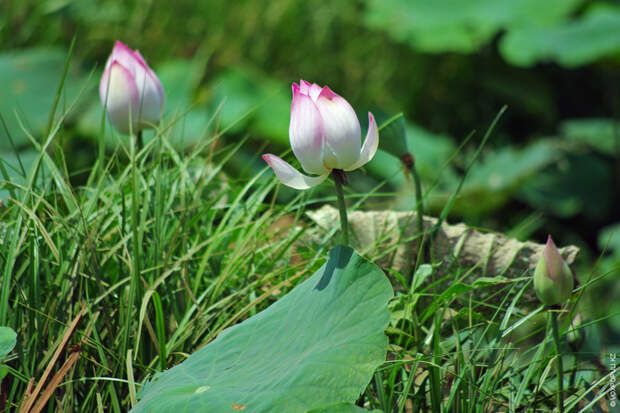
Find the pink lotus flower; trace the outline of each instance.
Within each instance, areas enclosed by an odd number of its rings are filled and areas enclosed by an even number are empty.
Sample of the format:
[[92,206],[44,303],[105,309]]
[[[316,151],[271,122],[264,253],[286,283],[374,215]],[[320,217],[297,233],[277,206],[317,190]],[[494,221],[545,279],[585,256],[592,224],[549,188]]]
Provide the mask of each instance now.
[[284,160],[272,154],[264,154],[263,158],[275,172],[276,176],[283,184],[296,189],[306,189],[320,184],[335,169],[350,171],[358,168],[370,161],[376,152],[378,145],[378,129],[373,116],[369,111],[369,126],[363,146],[361,144],[361,128],[357,117],[353,109],[346,100],[332,91],[327,86],[323,87],[301,80],[299,85],[293,82],[292,89],[293,93],[289,133],[292,150],[306,172],[319,176],[308,176],[301,173]]
[[99,90],[102,105],[106,108],[108,118],[116,130],[121,133],[137,132],[143,129],[155,127],[160,120],[165,98],[163,89],[159,80],[155,74],[149,67],[139,51],[133,51],[120,41],[116,41],[114,48],[106,63],[104,72],[100,82]]

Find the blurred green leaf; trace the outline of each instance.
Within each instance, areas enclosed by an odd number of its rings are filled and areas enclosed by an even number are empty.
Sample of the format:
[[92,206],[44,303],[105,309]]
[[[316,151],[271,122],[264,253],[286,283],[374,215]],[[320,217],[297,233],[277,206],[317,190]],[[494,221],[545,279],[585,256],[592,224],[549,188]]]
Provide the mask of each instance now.
[[160,65],[156,71],[164,89],[166,97],[164,121],[164,125],[170,122],[176,122],[167,138],[177,149],[181,149],[196,142],[207,135],[207,129],[211,116],[205,104],[195,104],[194,99],[204,72],[206,62],[198,58],[191,60],[185,60],[179,59],[166,62]]
[[240,69],[235,68],[225,71],[211,81],[215,88],[214,92],[215,106],[222,104],[222,109],[219,113],[219,122],[221,128],[228,128],[232,132],[240,132],[247,123],[253,109],[256,105],[259,98],[260,92],[257,85]]
[[569,140],[584,143],[607,155],[615,156],[620,150],[620,123],[612,119],[600,118],[588,118],[584,119],[576,119],[564,121],[560,125],[560,134],[565,138]]
[[613,193],[608,189],[613,187],[614,172],[613,166],[598,157],[591,154],[570,154],[555,164],[537,174],[535,178],[523,185],[519,194],[522,199],[533,207],[563,217],[570,217],[582,212],[589,218],[598,221],[605,219],[613,211]]
[[386,180],[393,188],[399,188],[407,182],[404,175],[401,163],[396,157],[383,150],[378,149],[372,160],[363,167],[370,172],[374,176]]
[[535,26],[526,26],[510,30],[502,39],[500,43],[500,50],[505,59],[512,64],[520,66],[531,66],[540,61],[554,61],[566,67],[576,67],[596,61],[602,58],[620,53],[620,7],[608,4],[600,3],[592,5],[582,17],[557,25],[539,27]]
[[518,113],[541,120],[548,124],[555,124],[557,117],[557,111],[554,93],[555,89],[547,80],[534,71],[528,71],[517,68],[507,68],[503,70],[496,68],[488,68],[480,77],[480,81],[486,90],[490,91],[500,101],[508,105],[510,113]]
[[[27,175],[33,166],[39,154],[35,149],[27,149],[16,153],[8,151],[4,152],[0,151],[0,162],[4,167],[8,175],[8,183],[0,172],[0,201],[9,198],[10,194],[9,188],[15,185],[24,185],[26,182],[26,177],[23,172]],[[48,176],[49,169],[42,162],[38,182],[42,183]],[[20,169],[23,165],[24,171]]]
[[620,222],[616,223],[616,224],[603,228],[599,234],[598,239],[598,245],[601,250],[607,250],[612,251],[620,259]]
[[11,328],[7,327],[0,327],[0,361],[2,361],[6,356],[14,347],[16,343],[17,336],[15,332]]
[[[506,147],[487,153],[480,161],[473,165],[465,182],[461,192],[454,206],[454,212],[469,216],[487,213],[504,205],[517,190],[536,176],[543,168],[560,159],[561,155],[555,143],[550,140],[543,140],[530,144],[523,148]],[[454,178],[450,180],[444,180],[448,185],[445,190],[449,193],[456,182]]]
[[[3,86],[0,96],[0,112],[6,121],[8,130],[16,146],[22,146],[29,143],[27,136],[19,125],[18,116],[29,132],[36,136],[44,132],[52,105],[61,77],[66,58],[66,52],[60,48],[39,47],[7,52],[0,54],[0,82]],[[83,85],[83,74],[76,64],[71,64],[59,106],[58,114],[63,113],[63,108],[67,107],[77,95]],[[4,128],[0,127],[0,149],[12,149]]]
[[121,22],[127,19],[130,14],[130,10],[131,4],[127,2],[122,2],[110,0],[102,0],[97,2],[73,0],[68,8],[67,12],[78,21],[91,26],[97,26],[103,24],[112,24]]
[[[481,213],[497,208],[506,202],[512,194],[546,167],[564,156],[552,140],[541,140],[522,148],[507,147],[487,153],[483,159],[472,167],[455,207],[456,213],[471,212]],[[407,129],[408,142],[421,175],[427,182],[435,180],[440,169],[448,160],[455,149],[452,140],[446,136],[433,134],[419,127],[408,124]],[[367,167],[374,175],[384,178],[395,188],[405,187],[406,183],[399,161],[393,156],[384,151],[379,150]],[[441,194],[448,195],[455,187],[458,181],[458,173],[449,165],[442,173],[439,186],[435,193],[439,198],[431,201],[431,208],[437,203],[443,203]],[[400,199],[401,207],[406,208],[410,202]],[[409,188],[406,192],[410,195],[412,191]],[[475,209],[470,208],[472,204],[476,205]]]
[[[405,123],[406,147],[413,155],[418,172],[425,180],[434,180],[440,167],[448,160],[455,148],[452,138],[445,135],[435,134],[413,124]],[[387,180],[389,184],[396,188],[403,186],[407,181],[404,175],[400,160],[394,155],[383,149],[387,145],[383,141],[395,137],[392,133],[384,134],[382,130],[379,135],[379,149],[372,160],[364,167],[375,176]],[[445,176],[452,176],[449,167],[445,172]],[[405,145],[400,144],[400,151]],[[388,148],[393,145],[387,144]],[[392,146],[393,151],[397,150]]]
[[[597,323],[587,322],[590,320],[584,320],[583,323],[584,327],[581,328],[581,332],[584,336],[584,340],[578,352],[574,353],[579,359],[584,360],[598,360],[601,354],[601,340],[600,327]],[[610,309],[606,311],[613,310]]]
[[430,2],[421,0],[366,0],[365,23],[370,27],[388,32],[395,40],[407,43],[415,49],[427,52],[440,52],[449,51],[467,53],[475,52],[483,45],[491,40],[501,29],[522,25],[540,26],[560,21],[572,12],[581,4],[583,0],[550,0],[542,2],[535,0],[472,0],[464,2],[459,0],[439,0]]
[[473,166],[465,183],[464,192],[482,187],[490,192],[505,191],[520,184],[526,178],[534,175],[543,167],[558,159],[561,155],[556,145],[548,139],[536,142],[521,149],[510,147],[502,148],[486,155],[483,160]]
[[[101,121],[103,115],[103,111],[98,94],[96,95],[93,93],[89,95],[89,104],[86,110],[82,113],[77,122],[76,126],[79,133],[98,139],[98,135],[100,131]],[[106,133],[106,145],[110,147],[114,146],[114,141]],[[96,79],[100,79],[101,74],[100,73],[96,75]],[[105,128],[110,128],[109,123]]]
[[223,104],[219,119],[221,128],[230,128],[231,132],[240,133],[248,123],[251,131],[265,138],[284,146],[289,145],[288,129],[290,105],[290,97],[284,93],[284,87],[281,83],[249,70],[236,67],[224,72],[212,81],[215,86],[214,96],[216,105]]
[[290,114],[291,96],[285,94],[284,89],[289,90],[274,81],[263,81],[262,85],[263,91],[261,104],[257,109],[252,127],[256,133],[262,136],[267,137],[281,145],[289,147],[289,134],[288,134]]
[[409,123],[406,127],[407,140],[409,151],[413,154],[417,169],[421,176],[427,178],[435,179],[438,171],[454,152],[456,148],[453,138],[448,135],[433,133],[419,126]]
[[379,132],[379,148],[400,159],[403,156],[409,153],[406,129],[406,123],[403,113],[398,114],[388,118],[384,116],[376,115],[376,122],[378,122]]
[[157,67],[156,72],[161,82],[165,92],[166,100],[165,111],[171,113],[178,112],[182,113],[193,103],[195,94],[200,84],[200,80],[204,73],[204,67],[206,62],[201,59],[188,60],[182,59],[178,59],[165,62]]

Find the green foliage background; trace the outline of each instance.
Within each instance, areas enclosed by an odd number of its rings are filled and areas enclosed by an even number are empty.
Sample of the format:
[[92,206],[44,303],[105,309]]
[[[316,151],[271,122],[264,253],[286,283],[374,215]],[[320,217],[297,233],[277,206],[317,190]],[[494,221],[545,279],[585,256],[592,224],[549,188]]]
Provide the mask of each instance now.
[[[264,166],[258,155],[267,149],[276,153],[286,149],[291,82],[301,78],[328,85],[352,102],[364,124],[366,109],[383,119],[402,111],[407,119],[408,143],[427,186],[439,178],[438,186],[428,199],[428,211],[437,213],[452,193],[481,133],[452,158],[452,154],[472,130],[484,130],[502,105],[509,106],[480,162],[472,169],[450,219],[502,231],[519,238],[541,240],[550,232],[560,244],[574,243],[583,248],[581,267],[584,271],[602,254],[601,269],[612,272],[620,260],[618,244],[620,174],[618,116],[620,112],[620,5],[613,1],[556,0],[544,2],[529,0],[422,1],[394,0],[325,1],[269,0],[212,1],[100,0],[5,0],[0,7],[0,80],[4,86],[0,96],[0,111],[6,127],[0,128],[0,155],[14,183],[23,179],[17,155],[25,166],[34,159],[26,130],[37,140],[45,129],[70,40],[77,35],[74,56],[60,105],[69,113],[61,142],[75,183],[82,182],[96,155],[96,139],[102,129],[97,87],[101,68],[116,38],[140,50],[161,78],[167,94],[166,121],[178,118],[171,136],[180,148],[191,146],[212,131],[225,129],[231,141],[249,135],[250,140],[228,165],[230,175],[249,177]],[[384,191],[396,194],[370,206],[400,209],[413,207],[412,184],[401,176],[397,160],[387,152],[380,151],[375,160],[351,179],[354,190],[365,191],[386,179]],[[608,300],[620,292],[618,282],[600,290]],[[106,128],[106,141],[111,149],[122,139]],[[281,200],[290,199],[293,192],[281,191]],[[448,162],[440,177],[437,171]],[[217,122],[208,122],[215,113]]]
[[[407,141],[424,184],[426,213],[438,215],[467,171],[468,175],[448,219],[542,243],[550,232],[558,245],[575,244],[582,248],[576,274],[584,286],[575,308],[586,321],[577,355],[596,358],[620,341],[620,207],[620,3],[609,0],[358,0],[354,1],[290,0],[175,0],[5,0],[0,3],[0,235],[0,259],[6,269],[0,306],[12,309],[0,315],[20,337],[0,374],[11,374],[10,402],[21,401],[29,377],[39,377],[66,323],[78,312],[80,299],[96,300],[86,326],[95,330],[72,380],[64,384],[66,410],[86,399],[84,412],[97,404],[120,411],[131,404],[126,372],[136,371],[138,381],[179,362],[225,328],[265,308],[293,287],[292,281],[317,269],[327,245],[301,250],[296,262],[290,247],[305,230],[303,210],[320,206],[334,197],[327,185],[305,192],[290,191],[258,173],[266,168],[259,154],[287,152],[291,82],[301,78],[329,86],[353,104],[364,127],[370,109],[381,123],[402,111]],[[454,273],[434,281],[431,292],[420,284],[390,303],[389,343],[402,360],[390,360],[376,374],[365,398],[387,412],[398,398],[401,412],[406,406],[397,377],[405,377],[421,403],[431,393],[434,407],[441,404],[441,381],[455,365],[465,366],[448,404],[472,400],[484,407],[488,395],[500,395],[492,404],[511,399],[518,388],[517,403],[543,399],[556,390],[531,391],[551,356],[543,340],[521,354],[502,346],[498,358],[508,360],[500,375],[491,369],[503,338],[527,321],[545,325],[539,310],[524,312],[515,306],[528,287],[525,277],[484,293],[503,299],[493,317],[489,317],[486,298],[479,303],[464,295],[478,286],[463,283],[466,274]],[[132,166],[127,138],[116,134],[103,120],[97,90],[103,64],[117,39],[141,51],[162,81],[166,94],[165,135]],[[365,168],[350,175],[350,193],[360,197],[364,208],[409,210],[414,206],[413,183],[404,176],[388,131],[383,130],[380,151]],[[504,104],[508,107],[473,167],[467,169],[486,129]],[[578,389],[594,388],[591,365],[572,356],[571,365],[591,369],[573,374]],[[72,39],[75,45],[55,119],[49,119]],[[101,143],[105,146],[111,170],[89,176]],[[42,154],[36,148],[52,124],[62,128]],[[271,233],[272,226],[298,227],[281,240]],[[461,345],[473,343],[482,350],[463,360]],[[419,361],[430,385],[414,382]],[[134,272],[144,277],[146,286],[133,277],[126,298],[123,292]],[[129,350],[136,350],[133,369],[124,364]],[[431,265],[421,267],[415,277],[431,277]],[[258,249],[248,240],[278,240]],[[410,373],[402,363],[406,356],[416,357]],[[336,405],[329,411],[354,411],[353,405]],[[417,308],[410,309],[419,299],[423,317],[418,327]],[[429,331],[424,341],[407,333]],[[156,321],[154,326],[140,324],[149,318]],[[64,185],[65,174],[74,186]],[[39,163],[40,171],[27,176]]]

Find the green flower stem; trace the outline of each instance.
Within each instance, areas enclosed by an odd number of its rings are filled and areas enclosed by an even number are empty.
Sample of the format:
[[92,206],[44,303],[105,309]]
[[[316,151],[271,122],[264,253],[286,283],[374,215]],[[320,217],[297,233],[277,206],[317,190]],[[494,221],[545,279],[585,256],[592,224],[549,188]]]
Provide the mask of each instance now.
[[424,225],[423,221],[424,217],[424,212],[422,198],[422,187],[420,178],[415,165],[415,160],[412,154],[410,152],[400,157],[400,161],[404,165],[406,172],[410,174],[413,179],[414,183],[415,196],[416,228],[419,237],[417,257],[415,259],[414,265],[411,265],[411,261],[412,257],[409,254],[409,260],[408,265],[411,269],[410,280],[413,280],[413,276],[424,258],[426,251],[426,235],[424,231]]
[[132,257],[132,272],[130,282],[129,295],[127,305],[128,306],[125,323],[125,329],[123,334],[123,338],[121,355],[125,356],[128,347],[131,324],[133,317],[134,306],[139,286],[139,279],[141,270],[140,265],[140,247],[138,229],[138,212],[139,196],[138,198],[137,155],[138,149],[137,147],[142,139],[142,132],[138,132],[137,136],[134,136],[131,148],[132,180],[132,192],[131,221],[133,246]]
[[104,166],[105,158],[105,135],[104,131],[105,125],[105,116],[102,116],[101,121],[102,125],[100,129],[101,132],[98,139],[98,146],[97,167],[101,177],[105,174],[105,164]]
[[346,177],[345,172],[339,169],[333,169],[332,172],[332,176],[335,184],[338,201],[338,206],[340,214],[341,227],[342,233],[342,244],[345,246],[349,246],[348,233],[348,222],[345,199],[344,198],[343,185],[345,181]]
[[564,409],[563,378],[563,367],[562,363],[560,341],[557,317],[557,311],[549,311],[550,315],[554,341],[556,350],[557,360],[556,366],[557,372],[558,382],[557,405],[560,413],[564,413]]
[[138,152],[139,151],[143,150],[144,144],[142,131],[139,131],[137,135]]
[[420,238],[418,250],[418,255],[415,262],[413,273],[417,270],[425,254],[426,242],[426,237],[424,231],[424,227],[423,220],[424,214],[422,198],[422,194],[421,181],[416,169],[415,164],[412,158],[410,171],[414,181],[416,204],[416,223],[418,233],[421,238]]
[[424,215],[422,199],[422,192],[421,181],[416,168],[414,159],[412,153],[408,153],[402,157],[401,156],[401,161],[410,172],[412,176],[414,183],[415,194],[416,200],[416,223],[417,229],[419,233],[424,233],[423,220],[423,215]]

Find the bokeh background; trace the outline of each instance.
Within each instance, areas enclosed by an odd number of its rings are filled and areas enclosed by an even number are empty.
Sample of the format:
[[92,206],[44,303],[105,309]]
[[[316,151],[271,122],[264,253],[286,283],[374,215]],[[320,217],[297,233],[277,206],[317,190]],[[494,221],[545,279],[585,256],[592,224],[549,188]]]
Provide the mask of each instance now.
[[[102,67],[116,39],[140,50],[162,81],[167,97],[165,117],[169,140],[182,151],[211,133],[224,131],[224,140],[250,139],[228,166],[231,178],[246,179],[265,168],[259,155],[265,151],[280,153],[287,149],[291,82],[301,79],[328,85],[352,103],[364,128],[368,109],[384,120],[402,111],[405,117],[408,142],[426,189],[437,183],[424,202],[429,214],[437,214],[454,191],[485,130],[503,105],[508,107],[475,166],[471,169],[449,219],[542,242],[550,232],[560,245],[571,243],[583,248],[577,272],[581,281],[593,274],[609,274],[595,286],[589,305],[592,316],[620,313],[620,206],[620,2],[572,0],[359,0],[355,1],[289,0],[162,0],[3,0],[0,4],[0,156],[11,181],[19,182],[35,153],[30,140],[42,138],[72,39],[76,41],[60,104],[66,119],[54,144],[64,152],[75,185],[82,184],[97,154],[98,139],[103,136],[111,153],[122,139],[103,124],[97,89]],[[370,191],[386,181],[369,207],[406,210],[414,206],[413,185],[404,176],[397,158],[382,149],[366,169],[351,176],[352,193]],[[620,318],[614,315],[605,329],[612,343],[620,336]],[[474,138],[458,149],[472,130]],[[0,187],[2,200],[9,194]]]

